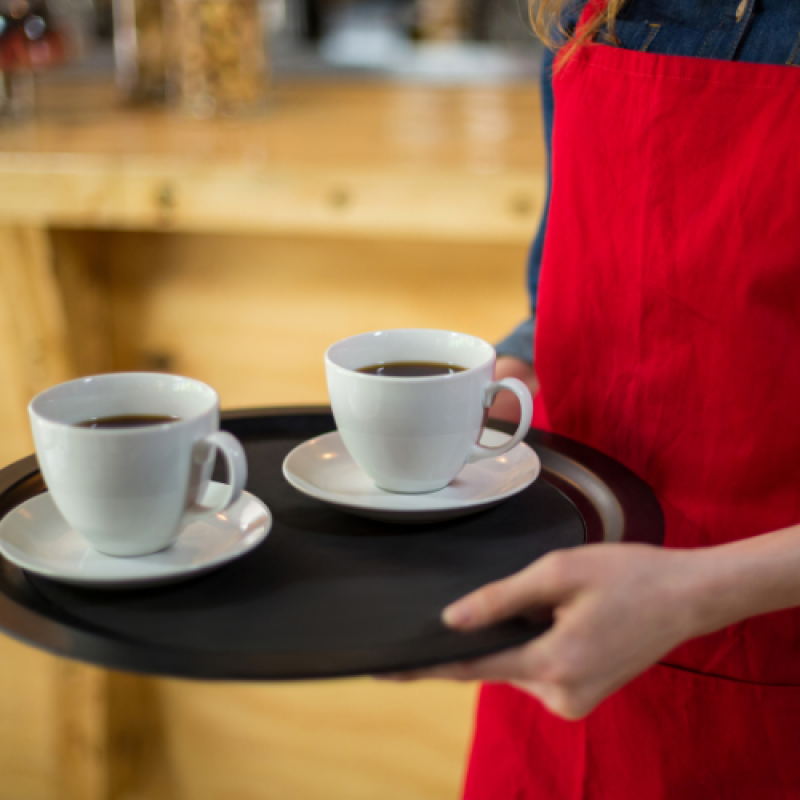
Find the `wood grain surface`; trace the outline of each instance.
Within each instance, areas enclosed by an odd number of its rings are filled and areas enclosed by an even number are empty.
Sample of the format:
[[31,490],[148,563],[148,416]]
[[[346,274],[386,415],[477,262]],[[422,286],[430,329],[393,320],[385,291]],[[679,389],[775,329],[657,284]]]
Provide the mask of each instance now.
[[280,86],[268,112],[252,119],[197,122],[158,110],[134,110],[99,101],[42,111],[35,125],[0,130],[0,219],[24,224],[204,231],[229,231],[435,238],[526,243],[542,208],[545,191],[545,172],[538,99],[535,87],[437,88],[305,82]]

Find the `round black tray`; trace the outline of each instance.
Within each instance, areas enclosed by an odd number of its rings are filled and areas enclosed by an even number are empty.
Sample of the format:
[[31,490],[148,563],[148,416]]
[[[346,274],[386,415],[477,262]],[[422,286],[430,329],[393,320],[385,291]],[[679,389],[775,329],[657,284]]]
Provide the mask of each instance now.
[[[301,494],[284,480],[281,469],[284,456],[300,442],[335,428],[329,408],[308,408],[258,409],[224,413],[222,426],[243,441],[251,472],[246,489],[269,505],[275,519],[268,539],[245,557],[204,576],[170,586],[110,591],[78,588],[31,575],[0,557],[0,631],[52,653],[120,670],[188,678],[266,680],[324,678],[396,671],[480,656],[522,643],[544,631],[551,624],[545,611],[540,621],[514,620],[471,634],[451,632],[440,621],[441,608],[473,588],[515,572],[550,550],[599,541],[635,541],[662,544],[664,525],[661,509],[652,491],[629,470],[601,453],[566,438],[532,429],[526,440],[542,461],[542,475],[532,486],[489,510],[438,523],[403,525],[359,518]],[[46,488],[32,455],[0,471],[0,516]],[[490,426],[511,432],[510,426],[494,422]]]

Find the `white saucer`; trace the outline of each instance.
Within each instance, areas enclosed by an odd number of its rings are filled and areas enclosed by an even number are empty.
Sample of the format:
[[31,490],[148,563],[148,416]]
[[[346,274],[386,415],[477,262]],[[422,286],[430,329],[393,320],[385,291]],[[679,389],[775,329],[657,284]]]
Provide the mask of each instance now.
[[[457,517],[488,508],[525,489],[538,477],[541,467],[538,456],[527,444],[521,443],[503,455],[467,465],[448,486],[436,492],[420,494],[402,494],[388,492],[377,487],[351,458],[338,432],[334,431],[304,442],[292,450],[284,460],[283,473],[289,483],[303,493],[357,515],[390,522],[431,522]],[[510,438],[507,434],[487,428],[480,442],[495,447]]]
[[[183,530],[175,544],[161,552],[139,557],[114,557],[101,554],[89,546],[81,536],[71,529],[55,506],[49,493],[45,492],[28,500],[8,513],[0,522],[0,553],[23,569],[64,583],[101,588],[126,588],[175,582],[212,570],[250,551],[265,539],[272,525],[272,514],[262,502],[247,492],[226,512],[208,516],[190,524]],[[222,485],[211,481],[202,502],[211,503],[224,489]]]

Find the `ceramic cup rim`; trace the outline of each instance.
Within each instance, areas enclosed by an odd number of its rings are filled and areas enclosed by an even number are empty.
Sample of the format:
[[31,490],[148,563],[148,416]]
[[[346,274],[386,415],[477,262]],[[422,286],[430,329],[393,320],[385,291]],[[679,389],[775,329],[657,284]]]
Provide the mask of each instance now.
[[[40,392],[30,401],[28,408],[30,416],[42,424],[59,428],[68,428],[74,436],[139,436],[156,431],[160,433],[166,430],[172,431],[185,428],[219,409],[220,401],[217,391],[207,384],[197,379],[170,373],[162,373],[133,371],[123,372],[103,373],[74,379],[59,383]],[[41,406],[58,400],[58,396],[72,394],[82,386],[102,386],[102,384],[118,384],[124,381],[152,381],[156,379],[173,383],[181,382],[193,385],[201,393],[207,395],[207,401],[202,408],[191,413],[187,413],[177,420],[164,423],[157,423],[129,428],[85,428],[77,427],[75,422],[57,418]]]
[[[364,332],[341,339],[329,346],[324,355],[325,364],[357,380],[363,380],[371,382],[401,383],[405,385],[416,382],[424,383],[464,379],[477,370],[485,367],[496,359],[496,353],[491,344],[474,335],[446,329],[420,328],[395,328]],[[369,364],[364,364],[358,367],[348,366],[337,361],[342,351],[348,350],[362,343],[373,341],[379,336],[398,337],[405,335],[429,336],[452,336],[470,342],[474,347],[485,350],[485,357],[478,363],[471,364],[458,372],[427,376],[407,377],[380,375],[361,373],[357,370]]]

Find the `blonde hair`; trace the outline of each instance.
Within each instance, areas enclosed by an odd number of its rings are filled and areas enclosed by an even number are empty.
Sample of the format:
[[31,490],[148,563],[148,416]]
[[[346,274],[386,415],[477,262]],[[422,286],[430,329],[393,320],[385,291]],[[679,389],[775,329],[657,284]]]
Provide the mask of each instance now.
[[547,46],[554,50],[560,49],[557,69],[564,65],[577,51],[580,47],[593,40],[599,30],[607,26],[612,40],[616,42],[614,27],[615,20],[627,0],[606,0],[602,2],[590,0],[595,5],[594,13],[571,34],[565,30],[563,22],[566,11],[574,8],[574,0],[530,0],[529,12],[531,23],[535,32]]

